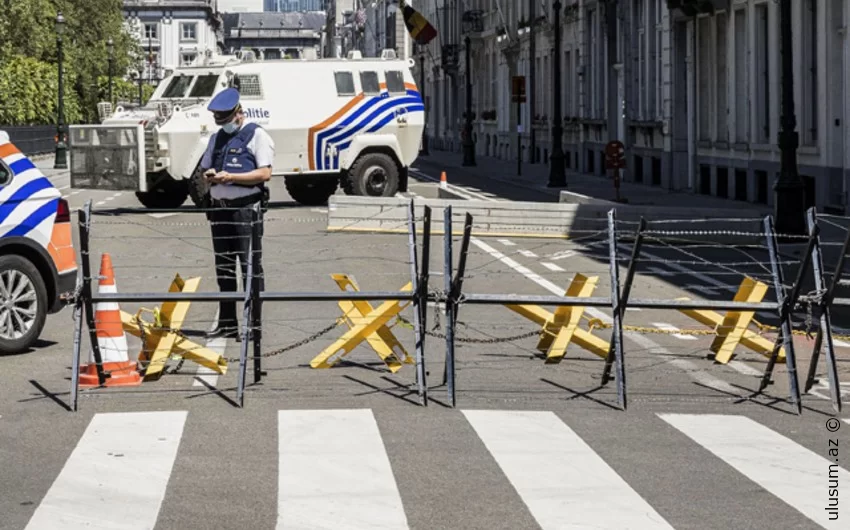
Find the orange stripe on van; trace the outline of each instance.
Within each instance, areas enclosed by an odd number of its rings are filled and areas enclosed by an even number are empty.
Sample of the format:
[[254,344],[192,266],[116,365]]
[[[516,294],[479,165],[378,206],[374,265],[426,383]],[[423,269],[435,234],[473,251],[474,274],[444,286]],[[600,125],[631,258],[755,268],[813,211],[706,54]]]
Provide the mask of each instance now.
[[310,170],[316,170],[313,153],[314,141],[313,139],[315,134],[328,126],[350,110],[364,98],[364,94],[360,93],[349,101],[344,107],[322,122],[310,128],[308,132],[308,143],[309,165]]
[[8,143],[0,145],[0,158],[2,158],[16,154],[19,154],[20,152],[16,146],[11,143]]
[[56,267],[57,272],[61,274],[75,270],[77,269],[76,257],[73,246],[71,224],[69,223],[54,223],[51,238],[47,248],[48,252]]

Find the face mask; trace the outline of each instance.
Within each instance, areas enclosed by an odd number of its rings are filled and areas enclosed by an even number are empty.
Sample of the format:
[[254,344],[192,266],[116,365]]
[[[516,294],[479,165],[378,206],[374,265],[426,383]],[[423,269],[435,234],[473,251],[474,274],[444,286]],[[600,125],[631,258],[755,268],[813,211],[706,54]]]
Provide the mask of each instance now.
[[231,122],[222,126],[222,130],[227,134],[231,134],[237,130],[239,126],[240,125],[236,122]]

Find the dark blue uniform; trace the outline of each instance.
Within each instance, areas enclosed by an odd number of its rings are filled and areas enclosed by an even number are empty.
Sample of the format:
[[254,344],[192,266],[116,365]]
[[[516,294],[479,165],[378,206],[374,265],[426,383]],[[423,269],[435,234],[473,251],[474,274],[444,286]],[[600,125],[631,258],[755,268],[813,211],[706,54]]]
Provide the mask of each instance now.
[[[211,210],[206,216],[210,220],[218,286],[221,292],[236,292],[236,260],[239,260],[243,281],[242,289],[246,288],[248,252],[250,248],[255,207],[264,201],[267,191],[264,185],[246,185],[233,182],[226,184],[213,184],[210,191]],[[255,153],[249,148],[259,126],[252,123],[245,123],[242,127],[230,134],[222,127],[210,140],[210,144],[202,162],[202,170],[225,171],[232,174],[248,173],[259,167]],[[238,338],[238,320],[235,302],[221,302],[219,311],[218,326],[209,335]],[[238,92],[228,89],[213,99],[208,108],[216,114],[217,123],[221,115],[229,122],[238,109]],[[253,255],[255,263],[254,271],[261,290],[264,288],[262,260],[262,246],[263,226],[261,213],[257,227],[259,237]]]

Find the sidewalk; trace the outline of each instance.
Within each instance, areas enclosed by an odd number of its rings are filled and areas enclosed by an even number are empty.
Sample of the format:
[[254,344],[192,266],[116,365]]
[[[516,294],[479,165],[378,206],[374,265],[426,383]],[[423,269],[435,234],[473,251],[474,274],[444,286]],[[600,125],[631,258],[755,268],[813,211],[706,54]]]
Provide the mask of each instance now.
[[[448,182],[461,185],[470,185],[499,197],[511,200],[537,200],[558,202],[561,189],[547,187],[549,172],[548,163],[529,164],[523,163],[522,176],[518,176],[516,160],[510,161],[483,156],[476,156],[476,167],[462,167],[463,154],[446,151],[431,150],[429,156],[420,156],[414,164],[415,168],[424,169],[436,176],[446,170]],[[765,215],[772,213],[771,209],[764,205],[678,191],[671,191],[647,185],[620,182],[620,198],[627,199],[629,205],[684,207],[745,210],[749,213]],[[564,190],[599,199],[614,201],[616,195],[612,177],[601,177],[567,171],[567,186]],[[529,198],[529,190],[540,197],[536,199]]]

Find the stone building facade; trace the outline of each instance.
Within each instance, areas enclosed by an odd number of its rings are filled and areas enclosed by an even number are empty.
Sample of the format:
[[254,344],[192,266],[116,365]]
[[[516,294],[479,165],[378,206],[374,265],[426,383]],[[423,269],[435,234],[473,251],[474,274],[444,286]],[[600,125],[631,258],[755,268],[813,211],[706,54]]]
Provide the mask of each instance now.
[[[437,0],[418,7],[441,33],[424,51],[430,147],[459,151],[465,104],[466,74],[471,76],[473,90],[474,134],[476,153],[514,161],[521,149],[524,162],[549,163],[554,100],[553,60],[562,62],[563,143],[568,170],[605,175],[603,147],[612,139],[626,144],[628,167],[624,179],[666,189],[686,190],[764,204],[773,204],[773,184],[779,173],[780,77],[779,4],[769,0],[706,0],[704,12],[694,12],[690,0],[563,0],[561,14],[562,50],[555,58],[553,0]],[[845,211],[850,170],[850,106],[845,103],[850,70],[850,44],[845,36],[850,7],[846,0],[792,0],[793,18],[794,89],[800,147],[798,151],[799,170],[808,189],[809,203],[833,211]],[[529,101],[517,112],[511,101],[511,77],[526,76]],[[463,18],[475,12],[482,22],[482,31],[470,34],[471,65],[466,65]]]

